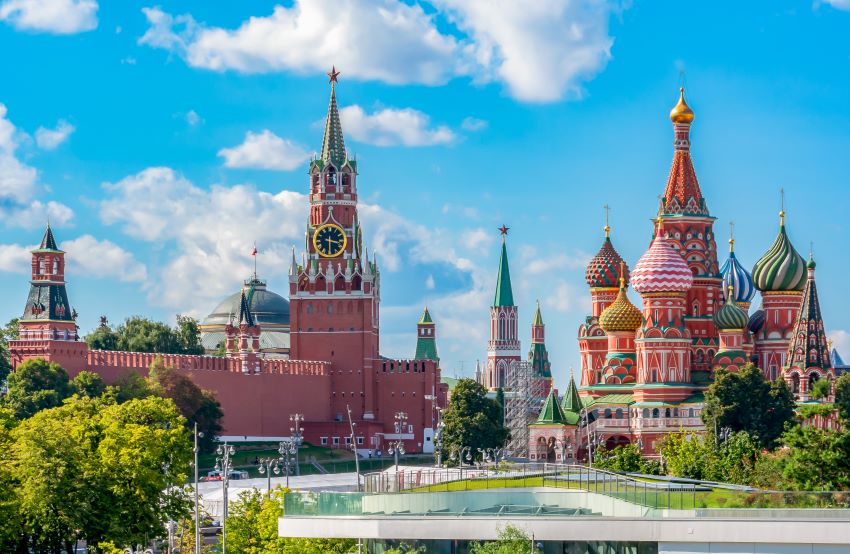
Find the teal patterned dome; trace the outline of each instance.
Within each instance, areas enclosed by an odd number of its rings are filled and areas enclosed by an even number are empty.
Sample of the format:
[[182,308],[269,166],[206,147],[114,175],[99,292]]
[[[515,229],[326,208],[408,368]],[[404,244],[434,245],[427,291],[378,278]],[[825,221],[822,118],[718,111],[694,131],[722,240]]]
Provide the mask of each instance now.
[[714,315],[714,322],[718,329],[727,330],[738,329],[742,330],[746,328],[749,319],[747,313],[742,309],[733,301],[727,301]]
[[784,212],[782,216],[779,234],[771,247],[757,262],[752,273],[753,280],[756,288],[761,291],[802,291],[806,281],[806,263],[804,259],[794,248],[787,235],[784,224]]

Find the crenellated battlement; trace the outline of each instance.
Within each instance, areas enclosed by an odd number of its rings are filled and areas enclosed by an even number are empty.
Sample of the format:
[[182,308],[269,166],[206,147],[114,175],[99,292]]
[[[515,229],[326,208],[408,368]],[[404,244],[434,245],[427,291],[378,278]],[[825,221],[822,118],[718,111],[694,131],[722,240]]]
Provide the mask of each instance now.
[[433,372],[437,370],[438,364],[435,360],[400,359],[384,359],[379,362],[377,371],[381,373],[392,374],[409,374]]
[[[215,371],[237,373],[243,373],[240,359],[211,356],[127,352],[94,350],[87,353],[86,370],[99,371],[113,369],[128,369],[147,370],[157,357],[161,358],[166,367],[183,370]],[[260,360],[260,373],[284,375],[321,376],[329,374],[330,362],[276,359]]]

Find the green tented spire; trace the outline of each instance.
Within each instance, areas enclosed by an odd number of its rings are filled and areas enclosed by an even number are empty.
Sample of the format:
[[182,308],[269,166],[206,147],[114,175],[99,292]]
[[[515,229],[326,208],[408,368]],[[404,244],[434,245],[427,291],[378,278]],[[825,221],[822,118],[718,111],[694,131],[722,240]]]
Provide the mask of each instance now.
[[567,419],[563,410],[557,400],[554,389],[551,389],[549,394],[537,419],[536,424],[567,424]]
[[439,361],[439,357],[437,352],[435,331],[436,327],[430,315],[428,308],[426,306],[417,326],[417,341],[414,359],[419,360],[432,360]]
[[427,306],[426,306],[422,315],[418,323],[421,325],[426,324],[432,324],[434,323],[431,317],[428,309]]
[[542,315],[541,313],[539,300],[538,299],[536,307],[536,311],[532,325],[535,326],[543,326],[544,324],[542,319]]
[[335,94],[335,85],[339,74],[334,67],[328,74],[331,86],[331,93],[324,134],[321,156],[321,160],[325,163],[329,162],[338,168],[345,162],[346,154],[341,124]]
[[51,228],[49,224],[48,224],[39,247],[38,250],[41,251],[50,251],[61,252],[59,250]]
[[561,406],[564,412],[571,412],[577,414],[583,409],[583,405],[579,396],[572,373],[570,371],[570,379],[568,387],[563,399]]
[[506,232],[503,232],[502,239],[502,248],[499,266],[499,271],[498,276],[493,307],[510,307],[514,306],[507,253],[506,244]]

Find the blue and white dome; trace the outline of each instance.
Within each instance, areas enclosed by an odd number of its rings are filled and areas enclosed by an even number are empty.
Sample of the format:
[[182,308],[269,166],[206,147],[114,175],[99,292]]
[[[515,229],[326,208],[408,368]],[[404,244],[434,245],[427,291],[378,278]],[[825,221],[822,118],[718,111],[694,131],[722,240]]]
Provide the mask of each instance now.
[[729,257],[722,266],[720,270],[723,280],[723,290],[728,292],[730,285],[732,288],[732,300],[738,304],[749,304],[754,298],[756,291],[751,274],[740,264],[735,255],[734,251],[730,249]]

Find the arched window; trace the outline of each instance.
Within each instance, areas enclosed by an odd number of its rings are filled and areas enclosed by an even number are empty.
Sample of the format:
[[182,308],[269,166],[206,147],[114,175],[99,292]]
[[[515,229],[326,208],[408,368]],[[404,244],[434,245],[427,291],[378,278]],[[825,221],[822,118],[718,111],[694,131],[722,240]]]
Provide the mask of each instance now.
[[45,261],[43,257],[39,257],[38,270],[38,274],[40,275],[45,273]]
[[800,379],[799,375],[795,374],[793,374],[791,379],[792,387],[792,393],[798,394],[800,391]]
[[648,419],[650,416],[650,412],[648,408],[644,408],[642,412],[642,417],[646,419]]
[[612,417],[612,411],[610,408],[606,408],[604,411],[604,415],[605,419],[611,419]]
[[694,301],[692,305],[692,314],[695,318],[700,316],[700,305],[698,301]]
[[52,267],[52,274],[58,274],[58,260],[54,258],[53,260]]
[[688,411],[688,416],[689,418],[693,418],[695,417],[694,410],[693,408],[689,408]]
[[313,308],[312,304],[308,303],[306,307],[306,313],[308,314],[312,314],[313,312]]
[[670,408],[665,408],[665,418],[670,418],[671,416],[671,412]]
[[658,408],[654,408],[652,411],[652,418],[655,419],[659,418],[660,416],[660,412]]
[[623,411],[621,408],[617,408],[615,414],[615,419],[623,419]]

